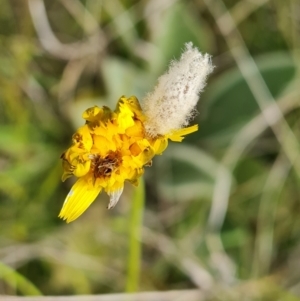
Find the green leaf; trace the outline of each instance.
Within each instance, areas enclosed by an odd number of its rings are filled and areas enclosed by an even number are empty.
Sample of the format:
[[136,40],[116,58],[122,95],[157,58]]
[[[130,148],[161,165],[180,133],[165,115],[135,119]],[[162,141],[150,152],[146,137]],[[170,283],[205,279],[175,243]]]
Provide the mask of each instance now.
[[[235,67],[230,70],[225,72],[207,86],[206,92],[204,93],[205,99],[202,101],[205,103],[204,110],[200,110],[201,114],[200,129],[192,138],[202,140],[207,140],[207,142],[216,146],[226,146],[239,129],[248,122],[256,115],[260,112],[258,105],[245,80],[238,69]],[[284,89],[294,77],[296,70],[295,65],[289,54],[284,51],[279,53],[269,53],[259,57],[256,60],[257,64],[266,84],[274,98],[278,98]]]
[[0,279],[1,279],[9,285],[13,287],[17,286],[17,289],[24,295],[42,295],[38,288],[33,285],[29,280],[19,273],[8,266],[7,266],[0,262]]

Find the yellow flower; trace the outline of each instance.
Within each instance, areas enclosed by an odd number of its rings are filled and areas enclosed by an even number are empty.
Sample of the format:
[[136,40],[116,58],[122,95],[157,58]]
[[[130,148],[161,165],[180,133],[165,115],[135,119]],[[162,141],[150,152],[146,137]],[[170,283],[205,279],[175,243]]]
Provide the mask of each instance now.
[[198,125],[186,127],[194,113],[196,105],[199,99],[199,94],[204,88],[208,74],[212,72],[213,68],[210,56],[206,54],[201,54],[191,43],[187,43],[179,61],[172,61],[168,71],[158,79],[158,83],[152,92],[147,94],[144,99],[141,107],[137,98],[133,96],[129,98],[122,96],[117,103],[116,109],[112,111],[107,107],[100,108],[96,106],[88,109],[83,113],[83,117],[86,121],[85,125],[79,128],[73,136],[71,147],[65,151],[61,157],[63,161],[63,181],[72,176],[79,178],[67,196],[59,216],[68,222],[75,220],[88,208],[102,190],[106,191],[110,198],[108,208],[114,208],[122,193],[125,180],[137,186],[139,178],[144,172],[144,166],[151,166],[153,156],[161,154],[168,145],[168,141],[181,142],[185,135],[197,131]]
[[171,131],[164,135],[153,136],[148,134],[145,129],[145,123],[147,120],[136,97],[133,96],[129,98],[122,96],[118,101],[116,109],[113,111],[106,107],[100,108],[96,106],[88,109],[83,113],[83,117],[86,121],[86,124],[78,129],[72,138],[72,145],[65,151],[61,157],[63,161],[63,181],[69,177],[74,176],[78,178],[66,198],[59,217],[69,222],[73,221],[81,215],[90,205],[95,199],[99,193],[103,190],[110,196],[109,209],[114,207],[120,198],[126,180],[137,186],[139,178],[144,172],[144,166],[151,166],[151,161],[154,156],[162,153],[166,148],[169,140],[181,142],[184,136],[197,130],[198,125]]

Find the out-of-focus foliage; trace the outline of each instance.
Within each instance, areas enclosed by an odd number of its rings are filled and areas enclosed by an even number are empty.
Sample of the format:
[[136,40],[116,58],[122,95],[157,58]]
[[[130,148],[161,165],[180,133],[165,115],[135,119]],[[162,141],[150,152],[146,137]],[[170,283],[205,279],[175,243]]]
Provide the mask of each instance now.
[[[182,144],[174,144],[146,170],[146,205],[143,225],[143,252],[140,290],[165,290],[204,287],[214,300],[297,300],[300,295],[300,155],[299,25],[300,5],[296,0],[183,1],[163,0],[136,1],[122,0],[102,1],[98,0],[2,0],[0,14],[0,262],[16,270],[46,295],[123,292],[126,281],[128,243],[129,213],[134,187],[128,185],[117,207],[111,211],[106,210],[108,198],[102,194],[81,218],[68,225],[56,218],[72,182],[62,183],[60,155],[68,147],[74,129],[82,124],[81,114],[88,106],[113,106],[121,95],[136,95],[140,100],[155,84],[156,80],[166,69],[170,60],[179,56],[185,42],[191,41],[202,51],[212,54],[215,70],[201,96],[196,120],[201,128]],[[0,295],[24,293],[11,283],[0,280]]]

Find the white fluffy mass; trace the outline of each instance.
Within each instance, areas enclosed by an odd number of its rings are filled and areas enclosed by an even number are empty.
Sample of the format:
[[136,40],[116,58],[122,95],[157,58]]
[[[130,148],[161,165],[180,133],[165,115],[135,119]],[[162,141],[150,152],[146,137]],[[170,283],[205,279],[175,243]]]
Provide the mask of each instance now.
[[145,125],[147,133],[151,136],[164,135],[186,126],[193,115],[196,106],[199,99],[199,94],[203,89],[206,83],[207,76],[212,72],[213,68],[211,61],[211,57],[207,54],[201,54],[198,49],[190,42],[185,45],[184,53],[183,51],[179,61],[172,61],[168,71],[158,79],[158,82],[153,92],[148,94],[145,98],[142,103],[143,110],[147,118]]

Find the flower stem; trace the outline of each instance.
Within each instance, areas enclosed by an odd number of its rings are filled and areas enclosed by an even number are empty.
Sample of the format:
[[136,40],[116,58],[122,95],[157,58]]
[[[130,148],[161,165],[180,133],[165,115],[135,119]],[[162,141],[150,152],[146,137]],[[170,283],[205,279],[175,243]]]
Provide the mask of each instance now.
[[142,224],[144,208],[145,200],[145,186],[143,178],[141,177],[139,185],[135,191],[133,198],[130,215],[129,238],[129,249],[127,271],[126,292],[134,292],[138,290],[140,273],[141,259],[142,248],[141,241]]

